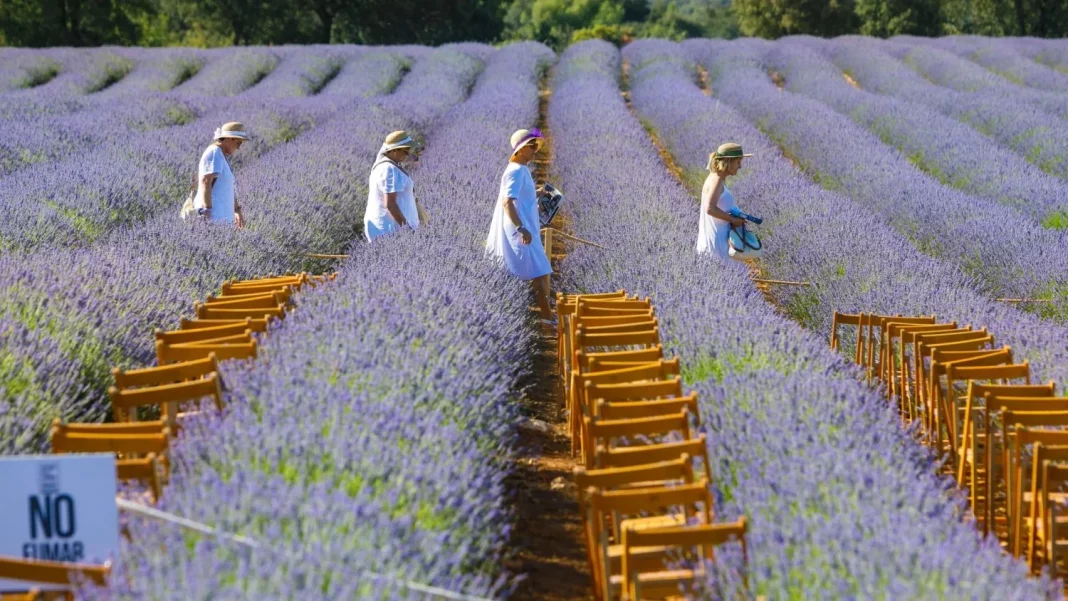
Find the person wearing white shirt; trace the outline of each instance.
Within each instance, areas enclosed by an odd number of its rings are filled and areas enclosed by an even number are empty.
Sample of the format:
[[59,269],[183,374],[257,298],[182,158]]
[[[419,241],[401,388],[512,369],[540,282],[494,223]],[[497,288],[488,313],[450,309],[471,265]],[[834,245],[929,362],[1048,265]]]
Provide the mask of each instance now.
[[512,154],[501,180],[498,198],[486,243],[485,254],[502,264],[515,276],[532,282],[535,297],[543,322],[548,325],[553,323],[553,314],[549,303],[551,265],[541,241],[537,198],[538,190],[533,180],[528,164],[539,150],[544,138],[537,129],[532,130],[520,129],[511,136]]
[[238,228],[244,228],[244,221],[240,205],[236,201],[235,179],[229,164],[229,160],[249,137],[243,125],[239,122],[229,122],[215,130],[215,142],[204,151],[199,162],[197,190],[193,205],[198,214],[214,222],[234,223]]
[[402,130],[388,134],[377,156],[369,177],[367,203],[364,220],[364,232],[368,241],[397,231],[404,226],[416,229],[426,220],[426,215],[414,194],[414,181],[410,173],[402,164],[412,155],[412,150],[415,143],[408,133]]

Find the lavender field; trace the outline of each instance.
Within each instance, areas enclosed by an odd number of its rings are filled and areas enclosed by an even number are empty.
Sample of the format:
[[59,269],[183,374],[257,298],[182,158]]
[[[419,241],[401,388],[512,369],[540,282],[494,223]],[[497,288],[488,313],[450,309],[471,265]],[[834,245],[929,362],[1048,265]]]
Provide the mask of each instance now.
[[[851,362],[827,346],[832,311],[926,314],[988,328],[1032,366],[1035,381],[1068,385],[1068,42],[1018,38],[847,38],[637,41],[621,49],[600,40],[579,43],[558,54],[538,43],[428,47],[290,46],[229,49],[0,49],[0,455],[48,452],[51,421],[109,421],[110,369],[154,365],[153,329],[171,329],[225,279],[297,271],[339,271],[337,281],[300,294],[297,311],[264,338],[257,362],[223,365],[230,403],[225,413],[192,417],[172,447],[173,474],[158,507],[265,543],[253,551],[152,521],[132,518],[109,588],[83,590],[89,599],[436,599],[405,580],[486,599],[512,597],[521,577],[501,565],[515,553],[516,510],[506,479],[515,472],[520,404],[539,375],[532,358],[544,350],[526,287],[483,258],[483,246],[513,130],[539,125],[539,92],[550,93],[545,123],[554,133],[549,179],[567,192],[566,219],[573,232],[608,248],[574,246],[552,279],[553,292],[626,291],[655,299],[666,348],[682,360],[685,385],[699,393],[719,518],[748,517],[750,593],[770,599],[1061,599],[1062,583],[1046,574],[1036,578],[966,521],[963,497]],[[764,218],[764,277],[813,282],[764,297],[741,266],[694,254],[699,198],[709,152],[728,140],[755,154],[730,185],[742,208]],[[383,136],[405,128],[426,146],[413,174],[430,223],[368,244],[361,235],[369,169]],[[232,163],[247,228],[181,221],[177,214],[214,128],[236,119],[253,134]],[[307,253],[349,253],[345,262],[305,257]],[[653,139],[682,171],[672,176]]]

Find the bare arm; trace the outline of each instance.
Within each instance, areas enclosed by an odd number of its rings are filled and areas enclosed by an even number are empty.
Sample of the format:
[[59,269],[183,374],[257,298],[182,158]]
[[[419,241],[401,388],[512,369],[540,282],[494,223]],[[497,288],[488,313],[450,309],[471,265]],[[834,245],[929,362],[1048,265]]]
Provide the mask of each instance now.
[[209,211],[212,209],[212,193],[213,185],[217,177],[216,173],[211,173],[209,174],[205,174],[201,179],[200,184],[203,190],[202,196],[204,203],[204,208]]
[[507,197],[501,200],[505,209],[506,215],[511,222],[519,231],[525,245],[531,243],[531,233],[523,228],[523,224],[516,207],[516,198]]
[[403,226],[407,224],[397,202],[397,198],[398,194],[395,192],[387,192],[385,195],[385,203],[388,211],[398,225]]

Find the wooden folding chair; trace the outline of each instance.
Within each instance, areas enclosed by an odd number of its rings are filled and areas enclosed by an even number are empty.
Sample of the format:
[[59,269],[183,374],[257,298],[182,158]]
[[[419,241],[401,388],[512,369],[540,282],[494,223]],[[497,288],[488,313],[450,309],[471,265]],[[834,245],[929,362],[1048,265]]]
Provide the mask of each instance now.
[[289,294],[277,291],[272,293],[245,295],[238,297],[209,298],[203,303],[194,303],[195,310],[199,311],[200,307],[206,307],[214,309],[269,309],[287,305],[289,301]]
[[237,335],[255,331],[248,324],[250,320],[242,322],[235,322],[234,324],[205,328],[169,331],[156,330],[154,336],[156,340],[170,345],[194,343]]
[[567,362],[571,368],[565,383],[565,390],[569,398],[572,393],[574,375],[584,373],[583,369],[576,369],[580,364],[580,355],[587,354],[597,351],[605,352],[609,349],[620,350],[647,350],[653,347],[661,346],[659,328],[654,328],[630,332],[619,332],[589,333],[583,328],[569,334],[572,355]]
[[[168,454],[170,431],[166,428],[159,434],[104,434],[77,432],[70,432],[64,425],[54,425],[51,430],[51,442],[52,452],[56,454],[75,453],[115,453],[117,461],[141,458],[151,456],[158,458],[160,470],[165,481],[169,472]],[[155,493],[158,499],[158,491]]]
[[[966,476],[974,473],[974,448],[971,440],[973,429],[973,407],[986,391],[982,388],[976,389],[976,384],[985,383],[1007,385],[1013,380],[1023,380],[1022,384],[1030,385],[1030,366],[1028,361],[1018,364],[980,366],[951,363],[946,366],[947,388],[951,402],[947,416],[953,421],[954,442],[958,449],[957,477],[958,485],[962,486]],[[955,384],[959,382],[966,383],[963,412],[961,416],[959,429],[957,425],[958,408],[956,405]]]
[[565,334],[569,332],[568,325],[569,318],[575,314],[578,299],[582,297],[601,300],[612,299],[618,299],[622,300],[627,298],[624,290],[621,289],[613,292],[584,295],[579,294],[567,295],[558,292],[556,296],[557,330],[557,343],[558,361],[561,379],[567,380],[567,371],[571,367],[566,363],[570,355],[570,341],[565,339]]
[[[742,573],[742,590],[733,592],[741,598],[748,598],[748,554],[746,541],[747,521],[744,516],[736,521],[712,524],[682,525],[672,527],[650,529],[625,528],[622,532],[623,555],[621,563],[623,601],[659,600],[677,597],[682,590],[692,592],[693,584],[707,578],[705,562],[714,562],[714,548],[730,542],[739,542],[743,560]],[[641,569],[635,560],[641,551],[651,547],[667,547],[672,556],[681,554],[691,562],[697,562],[692,567],[674,568],[665,565],[658,570],[650,571]]]
[[[955,450],[953,449],[950,425],[954,420],[948,419],[946,397],[948,396],[943,383],[947,366],[953,364],[982,366],[1008,364],[1012,363],[1011,346],[998,349],[986,349],[971,351],[949,351],[935,350],[932,354],[932,359],[928,381],[931,387],[928,394],[931,416],[931,427],[928,432],[928,443],[941,453],[952,456],[955,465]],[[947,433],[943,439],[943,431]]]
[[250,342],[238,344],[209,344],[187,345],[169,345],[156,341],[157,356],[162,364],[197,360],[207,358],[214,353],[219,361],[234,359],[245,359],[256,358],[258,345],[256,339]]
[[121,389],[114,387],[109,388],[108,393],[111,399],[113,410],[117,421],[130,421],[140,407],[149,406],[158,407],[163,421],[173,434],[179,431],[179,420],[190,413],[182,411],[182,403],[196,403],[197,407],[195,412],[199,412],[201,400],[210,397],[218,411],[223,409],[223,393],[221,379],[215,371],[202,378],[169,384]]
[[[934,409],[930,397],[930,370],[927,362],[934,362],[933,355],[936,350],[945,351],[962,351],[993,350],[994,344],[994,337],[989,335],[973,338],[969,338],[976,332],[957,334],[922,334],[917,337],[916,350],[916,364],[914,369],[916,376],[917,407],[925,411],[922,420],[925,437],[932,427],[932,418]],[[964,337],[964,340],[954,340],[955,337]]]
[[631,419],[656,416],[677,413],[685,408],[694,416],[699,416],[697,393],[693,392],[688,395],[678,397],[626,402],[610,402],[600,398],[596,404],[594,415],[610,420],[617,419]]
[[887,359],[884,380],[888,400],[892,400],[894,396],[903,397],[904,382],[907,372],[907,364],[905,360],[903,338],[904,334],[910,332],[949,332],[959,329],[956,322],[928,324],[913,324],[893,322],[888,322],[885,327],[886,351]]
[[900,354],[903,364],[903,413],[906,424],[918,419],[925,395],[923,389],[925,381],[922,371],[924,344],[933,345],[990,338],[985,329],[973,330],[970,325],[952,331],[942,332],[926,332],[908,331],[903,333]]
[[[110,562],[100,565],[96,565],[39,560],[19,558],[10,556],[0,556],[0,579],[20,580],[35,583],[43,583],[64,586],[73,586],[75,582],[75,576],[99,586],[106,586],[110,572]],[[75,598],[68,590],[64,596],[71,601]],[[36,589],[35,585],[29,585],[27,590]]]
[[[695,481],[691,457],[683,453],[675,459],[649,464],[616,468],[606,468],[587,470],[581,467],[574,468],[573,474],[579,508],[584,520],[587,516],[585,510],[588,500],[584,494],[590,487],[601,490],[612,490],[671,486],[683,484],[691,484]],[[679,524],[672,516],[658,516],[646,523],[647,526],[658,525],[666,526]],[[597,559],[588,555],[587,559],[592,563]],[[583,524],[584,531],[588,525]]]
[[886,365],[885,357],[886,353],[885,332],[885,325],[890,321],[901,324],[935,324],[935,315],[930,316],[908,317],[897,315],[892,316],[862,313],[860,328],[865,332],[867,359],[866,363],[868,376],[867,380],[870,385],[875,377],[887,381],[883,374],[883,370]]
[[151,494],[153,504],[159,501],[162,486],[160,473],[166,469],[155,453],[150,453],[142,458],[119,459],[116,463],[117,467],[117,476],[119,480],[139,482],[147,486]]
[[611,369],[619,369],[628,365],[619,365],[612,367],[613,364],[642,364],[664,359],[663,345],[658,344],[644,348],[624,351],[591,352],[579,351],[576,355],[576,363],[575,368],[581,373],[593,371],[605,371]]
[[261,297],[267,296],[274,298],[277,302],[274,304],[287,304],[291,301],[294,290],[294,286],[287,286],[280,288],[274,288],[260,292],[258,288],[246,293],[215,296],[208,296],[205,300],[205,304],[226,304],[240,301],[257,300]]
[[622,438],[627,440],[631,445],[641,444],[639,437],[650,442],[661,442],[657,439],[676,433],[684,440],[691,438],[690,413],[685,409],[676,414],[644,418],[616,420],[604,420],[596,418],[584,418],[584,424],[588,442],[583,458],[586,469],[593,469],[595,464],[593,449],[602,444],[607,448],[614,447],[613,441]]
[[284,318],[287,310],[285,305],[279,304],[272,308],[257,308],[229,309],[217,308],[213,306],[197,304],[196,307],[196,317],[201,320],[214,319],[226,319],[237,320],[249,318],[257,319],[266,318],[280,319]]
[[[593,317],[579,314],[577,308],[575,314],[570,317],[564,335],[565,346],[569,348],[568,363],[567,368],[573,373],[576,362],[576,353],[583,349],[577,348],[576,338],[578,330],[589,329],[580,325],[591,319],[598,319],[598,322],[593,322],[593,327],[602,327],[599,331],[589,333],[611,333],[613,330],[603,330],[604,325],[618,325],[639,323],[652,321],[651,317],[652,313],[651,307],[640,310],[627,310],[622,313],[599,317]],[[591,310],[586,302],[581,302],[582,308],[586,311]],[[633,302],[633,301],[613,301],[618,304]],[[636,328],[622,331],[636,331],[643,328]],[[567,384],[567,378],[565,378],[565,387]],[[604,300],[600,304],[605,304]]]
[[196,319],[182,318],[180,321],[180,330],[183,331],[230,326],[241,324],[246,325],[246,329],[259,333],[266,332],[272,319],[268,317],[261,318],[223,319]]
[[128,370],[112,369],[112,375],[116,386],[119,390],[130,388],[152,386],[157,386],[190,380],[204,378],[210,374],[218,372],[219,367],[217,357],[209,355],[192,361],[179,362],[163,366]]
[[[588,403],[583,409],[589,414],[581,417],[601,417],[596,411],[602,402],[613,402],[617,403],[673,399],[682,397],[682,382],[679,376],[668,378],[669,373],[665,371],[665,375],[658,379],[651,379],[643,381],[633,381],[613,382],[601,380],[586,381],[584,387],[583,402]],[[584,427],[584,421],[577,425],[582,457],[586,457],[591,447],[588,433]],[[676,361],[671,368],[677,374],[678,363]],[[602,373],[616,373],[614,372],[598,372]]]
[[838,350],[840,345],[839,328],[843,326],[854,326],[857,328],[855,334],[854,363],[861,364],[864,345],[860,327],[861,319],[861,314],[851,314],[841,313],[835,309],[832,317],[832,321],[830,337],[830,346],[832,350]]
[[[1032,447],[1032,456],[1031,463],[1032,471],[1029,504],[1029,515],[1023,518],[1023,528],[1028,566],[1032,574],[1040,573],[1040,563],[1049,566],[1051,576],[1056,576],[1058,564],[1055,546],[1059,538],[1058,530],[1062,529],[1066,518],[1062,515],[1058,515],[1054,509],[1068,501],[1064,486],[1068,481],[1068,446],[1049,446],[1037,441]],[[1065,545],[1062,539],[1059,546]]]
[[[1000,438],[995,418],[1002,410],[1019,411],[1068,411],[1068,399],[1053,397],[1054,386],[1051,382],[1045,385],[993,385],[975,384],[969,394],[985,398],[981,410],[977,411],[973,423],[975,430],[974,440],[985,442],[981,451],[973,442],[972,453],[976,460],[973,464],[973,473],[970,477],[973,495],[982,485],[986,494],[971,499],[973,510],[982,519],[984,535],[995,529],[996,502],[999,485],[1004,485],[1004,441]],[[979,512],[977,505],[983,506],[983,513]]]
[[661,380],[673,375],[677,376],[680,372],[679,358],[667,361],[661,360],[632,367],[607,371],[582,373],[572,372],[572,383],[568,397],[569,418],[568,422],[571,427],[573,455],[579,446],[581,434],[578,430],[583,418],[595,416],[587,394],[588,386],[594,384],[624,383]]
[[[621,533],[628,528],[628,521],[622,516],[680,515],[679,519],[687,522],[694,520],[702,524],[712,524],[713,512],[713,503],[708,481],[703,479],[695,483],[677,486],[607,491],[591,488],[587,490],[586,519],[587,546],[592,550],[589,556],[597,558],[590,567],[597,598],[602,601],[618,598],[622,590],[622,552]],[[643,550],[643,555],[657,564],[663,565],[665,549],[654,548]],[[605,526],[610,515],[618,531],[612,533]]]
[[1002,436],[1005,443],[1005,481],[1008,499],[1006,516],[1008,549],[1014,556],[1020,556],[1022,552],[1022,530],[1025,498],[1022,491],[1029,487],[1024,477],[1031,475],[1029,454],[1024,452],[1026,448],[1040,442],[1049,446],[1068,446],[1068,412],[1017,412],[1005,410],[1001,412],[1002,422]]

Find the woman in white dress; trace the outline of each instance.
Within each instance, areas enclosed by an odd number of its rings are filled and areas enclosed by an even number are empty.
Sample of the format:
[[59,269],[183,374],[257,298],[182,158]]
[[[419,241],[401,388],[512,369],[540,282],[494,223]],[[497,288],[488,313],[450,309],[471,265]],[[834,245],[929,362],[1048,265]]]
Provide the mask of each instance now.
[[250,137],[241,122],[229,122],[215,130],[215,140],[202,154],[198,167],[197,188],[192,207],[201,217],[214,222],[234,223],[239,229],[244,227],[243,213],[240,205],[236,200],[236,187],[234,175],[228,161]]
[[731,216],[729,211],[738,208],[733,195],[726,186],[727,177],[738,174],[743,158],[754,156],[750,154],[744,154],[741,146],[734,143],[725,143],[710,155],[707,168],[710,172],[703,185],[698,238],[696,246],[697,252],[717,255],[724,259],[729,259],[729,248],[728,239],[731,226],[743,226],[746,220]]
[[393,132],[388,135],[380,150],[372,167],[368,184],[368,197],[364,220],[364,230],[367,241],[398,231],[401,227],[408,226],[415,230],[425,219],[425,215],[414,194],[414,181],[406,168],[402,165],[410,156],[415,142],[404,130]]
[[520,129],[511,136],[511,156],[501,180],[498,198],[486,243],[486,254],[505,266],[512,274],[521,279],[531,281],[543,323],[552,324],[553,316],[549,302],[551,265],[541,241],[537,197],[538,192],[527,164],[532,160],[542,144],[543,136],[537,129],[532,130]]

